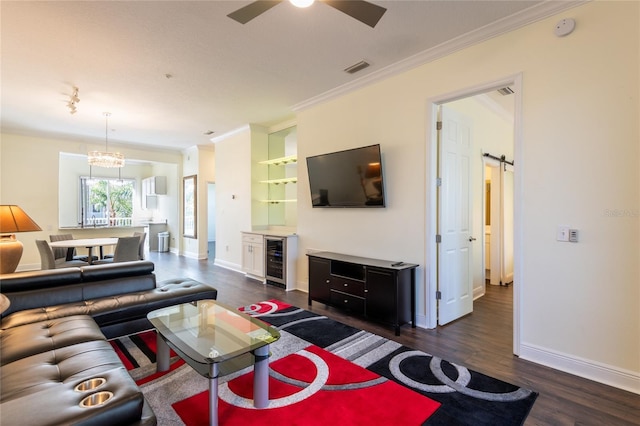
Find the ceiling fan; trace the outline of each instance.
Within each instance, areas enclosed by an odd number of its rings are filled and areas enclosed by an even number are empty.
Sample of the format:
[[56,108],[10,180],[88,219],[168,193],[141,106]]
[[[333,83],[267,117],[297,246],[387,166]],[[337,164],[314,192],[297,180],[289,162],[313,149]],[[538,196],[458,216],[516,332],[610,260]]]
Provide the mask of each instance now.
[[[373,28],[378,22],[386,11],[386,8],[371,3],[363,0],[318,0],[348,15]],[[229,17],[242,24],[246,23],[282,2],[284,0],[257,0],[227,15]],[[298,7],[306,7],[312,4],[315,0],[290,0],[291,3]]]

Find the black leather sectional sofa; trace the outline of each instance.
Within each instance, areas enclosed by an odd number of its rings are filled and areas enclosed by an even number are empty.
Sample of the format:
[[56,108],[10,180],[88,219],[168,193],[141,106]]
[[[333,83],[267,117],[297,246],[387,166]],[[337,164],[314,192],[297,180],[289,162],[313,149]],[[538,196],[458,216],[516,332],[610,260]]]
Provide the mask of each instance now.
[[148,312],[162,307],[204,299],[217,299],[217,289],[190,279],[177,279],[156,283],[153,262],[138,261],[0,275],[0,292],[11,304],[2,313],[0,328],[0,425],[61,425],[156,425],[156,417],[146,403],[140,390],[125,369],[107,339],[134,333],[152,328],[146,317]]

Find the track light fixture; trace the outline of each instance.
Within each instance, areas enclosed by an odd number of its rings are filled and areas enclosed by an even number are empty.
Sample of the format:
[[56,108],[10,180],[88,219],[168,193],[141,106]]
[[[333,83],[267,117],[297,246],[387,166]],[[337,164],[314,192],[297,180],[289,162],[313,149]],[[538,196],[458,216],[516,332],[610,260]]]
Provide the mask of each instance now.
[[78,97],[78,93],[79,89],[78,88],[74,86],[72,95],[70,97],[69,101],[67,105],[70,111],[70,114],[74,115],[77,111],[77,109],[76,104],[80,102],[80,98]]

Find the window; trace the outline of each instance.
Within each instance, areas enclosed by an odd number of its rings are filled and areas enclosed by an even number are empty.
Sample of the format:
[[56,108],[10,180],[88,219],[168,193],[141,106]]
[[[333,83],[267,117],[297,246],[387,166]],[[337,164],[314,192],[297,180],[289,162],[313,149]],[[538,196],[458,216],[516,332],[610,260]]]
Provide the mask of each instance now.
[[133,197],[135,184],[135,180],[127,179],[90,178],[82,177],[81,180],[80,202],[82,225],[86,227],[105,226],[132,226],[133,202]]

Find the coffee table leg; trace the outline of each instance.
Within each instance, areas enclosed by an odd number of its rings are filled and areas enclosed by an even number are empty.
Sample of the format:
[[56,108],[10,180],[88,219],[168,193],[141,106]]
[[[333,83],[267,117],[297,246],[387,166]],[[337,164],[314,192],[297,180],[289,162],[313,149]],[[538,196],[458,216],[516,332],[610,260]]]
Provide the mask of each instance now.
[[159,332],[156,332],[157,336],[157,356],[156,354],[157,362],[157,372],[169,371],[170,365],[170,348],[162,337]]
[[209,422],[210,426],[218,426],[218,365],[214,363],[215,364],[211,364],[210,370],[209,389]]
[[256,360],[254,366],[254,382],[253,386],[254,390],[254,407],[259,408],[267,408],[269,404],[269,344],[255,350],[254,353]]

